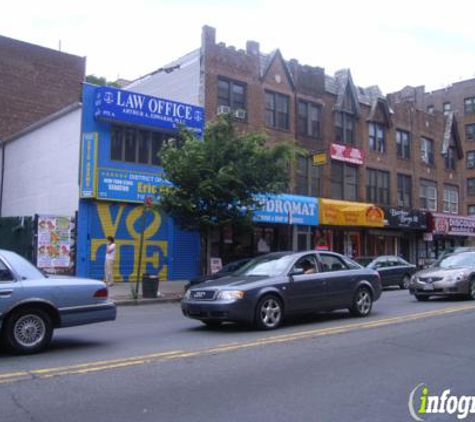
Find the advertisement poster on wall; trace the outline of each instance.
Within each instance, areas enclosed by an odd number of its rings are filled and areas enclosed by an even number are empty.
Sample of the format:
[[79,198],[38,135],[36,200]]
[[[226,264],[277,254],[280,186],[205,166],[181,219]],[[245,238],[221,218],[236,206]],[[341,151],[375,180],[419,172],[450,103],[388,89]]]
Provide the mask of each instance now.
[[71,235],[72,223],[72,218],[68,217],[52,216],[44,216],[38,216],[37,237],[37,267],[43,269],[48,272],[59,273],[67,273],[72,266],[71,253],[73,236]]

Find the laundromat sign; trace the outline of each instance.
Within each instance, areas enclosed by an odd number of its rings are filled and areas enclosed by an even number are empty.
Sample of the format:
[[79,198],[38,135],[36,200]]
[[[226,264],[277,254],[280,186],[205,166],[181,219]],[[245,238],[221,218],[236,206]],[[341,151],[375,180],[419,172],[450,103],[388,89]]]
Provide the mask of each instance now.
[[186,104],[146,95],[139,93],[108,87],[98,87],[96,90],[94,106],[94,115],[96,119],[110,120],[167,129],[175,130],[180,126],[184,126],[192,130],[199,136],[203,134],[204,118],[204,111],[202,107]]
[[293,195],[281,194],[283,195],[259,195],[258,198],[261,208],[254,212],[254,221],[260,222],[303,225],[318,226],[318,202],[316,198]]

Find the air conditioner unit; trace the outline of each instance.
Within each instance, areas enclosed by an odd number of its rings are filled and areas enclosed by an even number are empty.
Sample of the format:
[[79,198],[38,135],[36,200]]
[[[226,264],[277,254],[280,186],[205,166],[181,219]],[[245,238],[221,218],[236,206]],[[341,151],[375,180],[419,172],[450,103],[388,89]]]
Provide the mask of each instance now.
[[229,113],[231,112],[231,108],[229,106],[221,105],[217,107],[217,114],[224,114]]
[[234,113],[236,118],[244,120],[246,117],[246,110],[240,109],[234,111],[236,112]]

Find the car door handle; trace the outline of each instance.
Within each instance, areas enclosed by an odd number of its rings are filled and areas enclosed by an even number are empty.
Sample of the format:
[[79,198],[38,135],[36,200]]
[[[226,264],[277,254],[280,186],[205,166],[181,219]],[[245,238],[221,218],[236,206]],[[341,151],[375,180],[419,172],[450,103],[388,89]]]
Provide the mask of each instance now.
[[0,290],[0,298],[5,297],[10,297],[12,295],[13,291],[14,290],[11,289],[7,290]]

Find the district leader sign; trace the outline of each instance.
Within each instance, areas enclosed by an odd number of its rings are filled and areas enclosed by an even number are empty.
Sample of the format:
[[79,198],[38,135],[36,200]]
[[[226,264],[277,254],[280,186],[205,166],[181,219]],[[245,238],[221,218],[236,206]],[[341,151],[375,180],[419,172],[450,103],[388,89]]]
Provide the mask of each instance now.
[[167,129],[175,130],[182,125],[192,130],[199,136],[203,134],[204,116],[204,111],[202,107],[167,100],[138,93],[118,89],[110,87],[98,87],[96,90],[96,96],[94,106],[94,117],[100,119],[111,120]]

